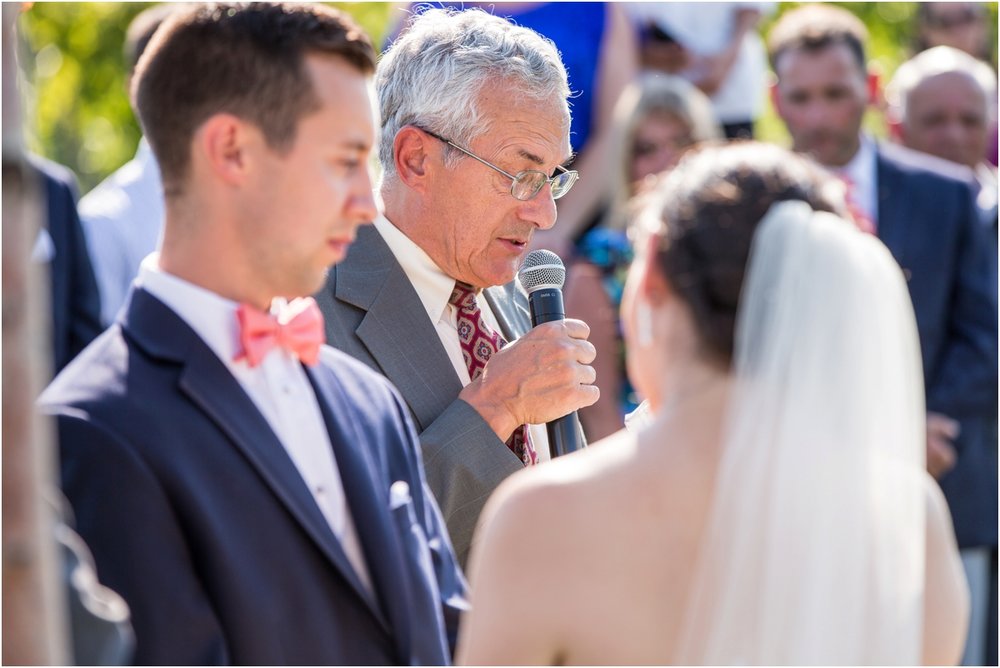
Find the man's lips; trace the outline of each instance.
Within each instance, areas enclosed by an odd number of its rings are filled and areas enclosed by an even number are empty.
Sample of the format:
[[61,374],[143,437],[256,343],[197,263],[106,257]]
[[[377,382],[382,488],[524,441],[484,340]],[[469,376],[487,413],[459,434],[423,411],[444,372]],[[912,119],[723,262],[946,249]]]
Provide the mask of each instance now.
[[346,252],[350,245],[355,241],[353,236],[348,237],[341,237],[331,238],[327,240],[328,247],[339,252]]
[[526,248],[528,243],[527,239],[520,237],[502,237],[498,240],[513,248],[518,250],[522,250]]

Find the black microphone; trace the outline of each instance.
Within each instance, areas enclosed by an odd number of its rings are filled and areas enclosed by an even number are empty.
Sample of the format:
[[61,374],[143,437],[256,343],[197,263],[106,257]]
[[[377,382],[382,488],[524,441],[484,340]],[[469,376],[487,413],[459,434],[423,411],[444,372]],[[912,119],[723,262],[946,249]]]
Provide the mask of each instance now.
[[[546,250],[537,250],[529,253],[518,273],[518,280],[528,294],[532,326],[535,327],[548,322],[565,320],[565,313],[562,290],[565,279],[565,268],[560,258],[553,252]],[[577,414],[575,410],[567,415],[548,422],[546,426],[551,457],[554,458],[583,448],[584,444]]]

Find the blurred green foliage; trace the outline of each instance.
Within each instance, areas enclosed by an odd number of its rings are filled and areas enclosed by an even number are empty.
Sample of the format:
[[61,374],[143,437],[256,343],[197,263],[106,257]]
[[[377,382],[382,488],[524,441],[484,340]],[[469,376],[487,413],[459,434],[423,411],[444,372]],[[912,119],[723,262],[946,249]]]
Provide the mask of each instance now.
[[[133,156],[141,133],[129,103],[126,88],[127,66],[123,50],[125,32],[133,17],[154,3],[37,2],[22,14],[19,21],[19,60],[22,66],[25,112],[26,144],[30,150],[70,167],[78,176],[83,194]],[[328,3],[350,13],[379,45],[393,6],[388,3]]]
[[[61,3],[35,2],[20,19],[21,59],[25,73],[27,143],[30,149],[72,168],[80,178],[82,193],[133,156],[140,132],[129,105],[125,88],[126,69],[122,48],[125,31],[130,20],[151,3]],[[898,65],[910,55],[915,2],[876,2],[872,3],[838,3],[858,15],[870,30],[869,60],[886,81]],[[351,13],[379,45],[399,5],[380,2],[363,3],[330,3]],[[785,144],[788,139],[782,124],[769,106],[757,129],[760,138]],[[782,13],[801,3],[780,3],[776,11],[766,18],[761,27],[764,34]],[[874,110],[865,121],[868,129],[878,135],[884,134],[880,114]],[[989,3],[994,49],[994,66],[996,62],[997,3]]]

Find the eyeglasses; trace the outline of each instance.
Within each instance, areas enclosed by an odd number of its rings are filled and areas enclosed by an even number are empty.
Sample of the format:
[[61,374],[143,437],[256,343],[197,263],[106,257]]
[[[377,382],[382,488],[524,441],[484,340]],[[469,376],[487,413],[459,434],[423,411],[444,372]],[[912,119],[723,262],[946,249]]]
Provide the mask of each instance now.
[[423,132],[456,149],[512,180],[510,193],[516,200],[527,201],[535,197],[546,184],[550,184],[552,197],[555,201],[568,193],[579,177],[578,172],[557,166],[556,170],[562,170],[551,177],[543,172],[535,170],[526,170],[513,175],[462,147],[447,139],[420,127]]

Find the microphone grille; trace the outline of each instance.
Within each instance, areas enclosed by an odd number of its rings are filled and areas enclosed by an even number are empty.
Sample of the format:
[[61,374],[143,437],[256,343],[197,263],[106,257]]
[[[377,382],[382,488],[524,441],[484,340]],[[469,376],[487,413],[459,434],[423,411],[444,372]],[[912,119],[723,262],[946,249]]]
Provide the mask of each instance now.
[[518,273],[518,279],[525,291],[529,293],[542,288],[557,288],[561,289],[565,281],[565,268],[560,258],[553,252],[546,250],[537,250],[529,253],[525,259]]

